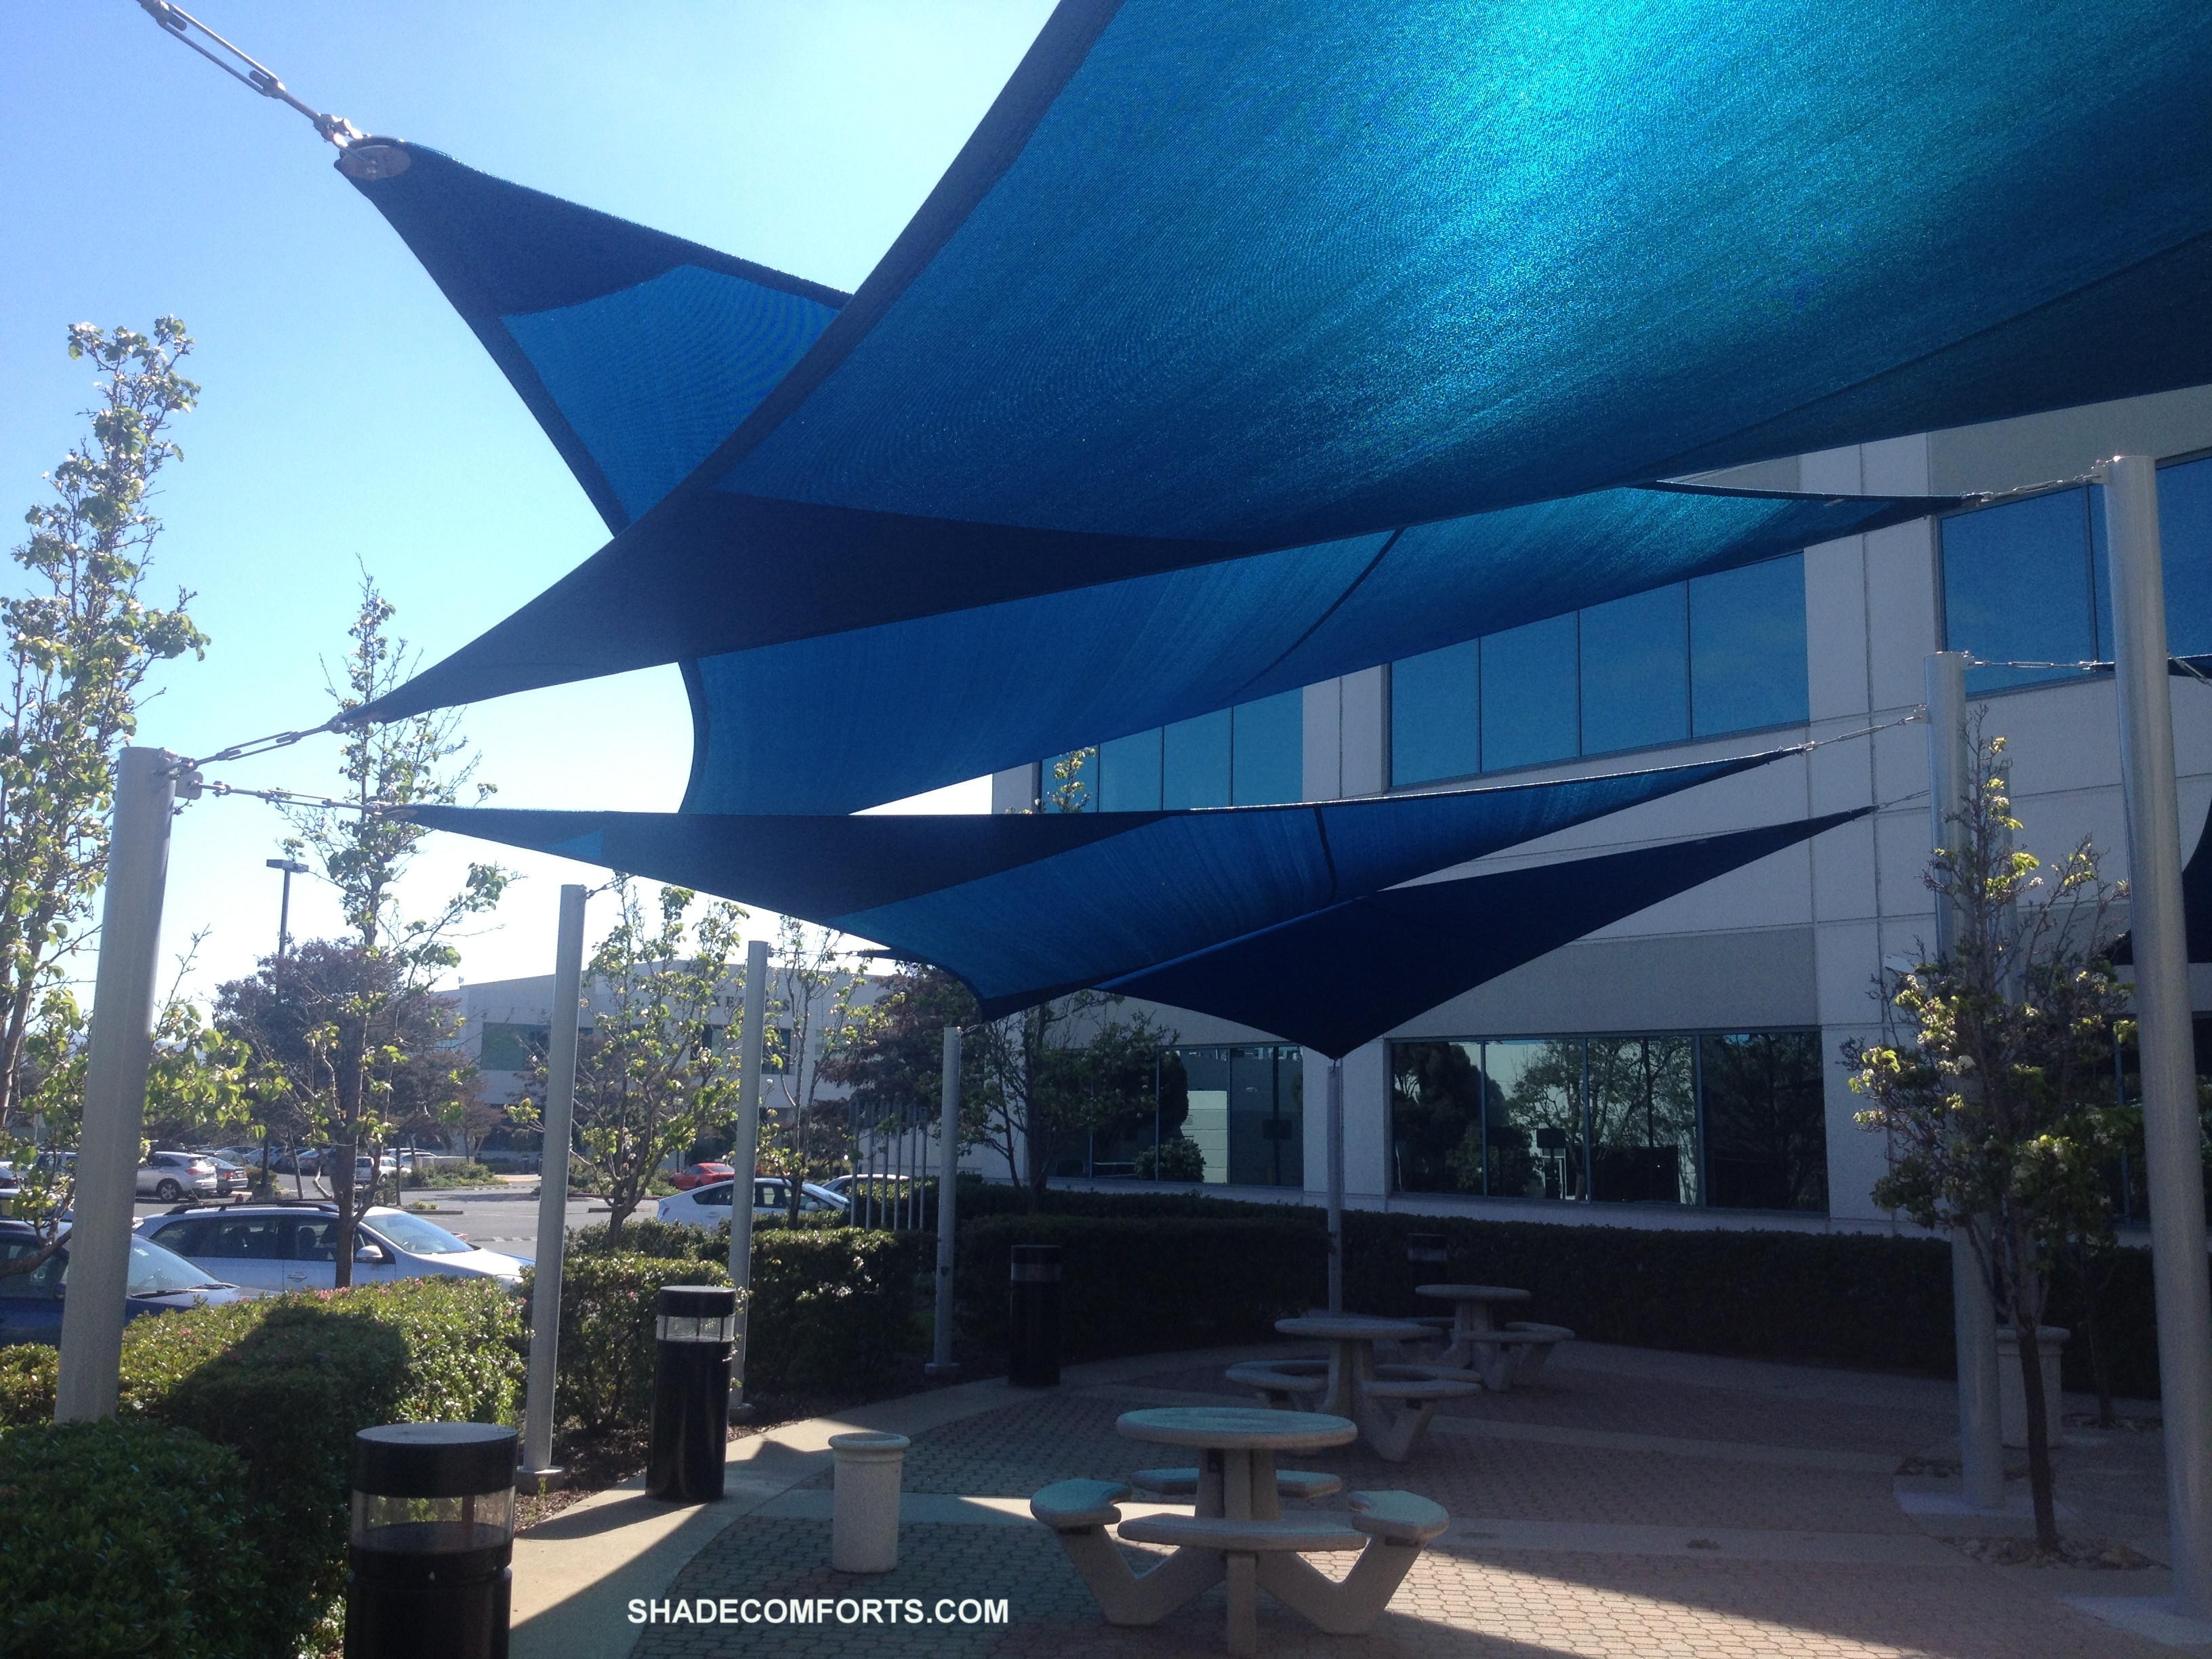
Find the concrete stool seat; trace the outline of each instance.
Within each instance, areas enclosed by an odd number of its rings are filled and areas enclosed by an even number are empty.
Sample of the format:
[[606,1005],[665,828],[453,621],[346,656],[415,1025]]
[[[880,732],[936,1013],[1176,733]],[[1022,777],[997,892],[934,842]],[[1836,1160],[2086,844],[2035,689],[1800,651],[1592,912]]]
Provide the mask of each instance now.
[[1516,1361],[1514,1382],[1524,1386],[1534,1382],[1558,1343],[1575,1340],[1575,1333],[1568,1328],[1531,1322],[1513,1322],[1505,1326],[1508,1331],[1534,1339],[1518,1351]]
[[1368,1537],[1344,1519],[1323,1516],[1304,1516],[1292,1520],[1237,1519],[1157,1513],[1122,1522],[1119,1535],[1129,1541],[1196,1547],[1251,1554],[1270,1552],[1314,1553],[1356,1550],[1364,1548]]
[[1352,1492],[1350,1500],[1354,1513],[1352,1524],[1358,1531],[1395,1544],[1425,1545],[1449,1527],[1449,1514],[1432,1500],[1401,1491]]
[[1030,1501],[1033,1516],[1056,1532],[1079,1532],[1111,1525],[1121,1520],[1117,1503],[1132,1496],[1132,1488],[1126,1484],[1079,1479],[1060,1481],[1037,1492]]
[[1229,1367],[1224,1374],[1228,1381],[1255,1389],[1269,1406],[1290,1409],[1299,1408],[1301,1398],[1325,1395],[1330,1386],[1326,1359],[1273,1361],[1248,1361]]
[[[1200,1471],[1194,1468],[1139,1470],[1130,1479],[1136,1488],[1164,1497],[1192,1496],[1199,1490]],[[1275,1474],[1276,1488],[1279,1498],[1312,1499],[1333,1495],[1343,1489],[1340,1477],[1316,1472],[1278,1470]]]

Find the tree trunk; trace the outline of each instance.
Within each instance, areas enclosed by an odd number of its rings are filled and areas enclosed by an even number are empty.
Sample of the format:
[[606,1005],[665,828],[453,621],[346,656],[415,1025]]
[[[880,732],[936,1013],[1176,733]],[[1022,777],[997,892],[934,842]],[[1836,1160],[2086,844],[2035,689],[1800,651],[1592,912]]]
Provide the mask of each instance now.
[[336,1249],[334,1285],[340,1290],[352,1287],[356,1207],[354,1188],[358,1129],[365,1074],[367,1042],[366,1017],[349,1017],[344,1023],[340,1059],[334,1078],[338,1134],[331,1149],[339,1166],[331,1177],[338,1223]]
[[2012,1267],[2008,1274],[2008,1304],[2015,1334],[2022,1376],[2030,1478],[2038,1549],[2053,1554],[2061,1547],[2055,1515],[2054,1476],[2038,1335],[2041,1314],[2040,1297],[2029,1293],[2024,1264],[2033,1260],[2025,1239],[2015,1236],[2009,1242]]

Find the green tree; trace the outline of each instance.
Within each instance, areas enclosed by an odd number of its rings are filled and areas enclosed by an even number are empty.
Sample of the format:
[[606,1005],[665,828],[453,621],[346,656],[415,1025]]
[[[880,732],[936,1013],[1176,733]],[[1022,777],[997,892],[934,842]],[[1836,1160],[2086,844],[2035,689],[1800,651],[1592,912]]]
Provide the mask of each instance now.
[[[1085,990],[981,1024],[963,1038],[963,1062],[972,1047],[980,1143],[1002,1157],[1031,1211],[1040,1206],[1059,1151],[1072,1139],[1092,1129],[1109,1128],[1153,1107],[1160,1053],[1175,1041],[1175,1033],[1156,1026],[1142,1012],[1127,1020],[1104,1018],[1102,1011],[1121,1002],[1121,998]],[[963,1064],[963,1105],[969,1067]]]
[[[378,1077],[395,1063],[379,1051],[380,1032],[415,1029],[394,1016],[392,1004],[422,997],[438,976],[460,962],[454,941],[464,922],[495,907],[513,875],[496,865],[471,864],[460,890],[428,915],[409,917],[399,908],[398,884],[429,830],[382,810],[394,806],[453,804],[472,785],[477,765],[451,710],[389,722],[347,726],[339,763],[343,796],[351,809],[295,808],[288,851],[309,851],[339,895],[349,933],[345,945],[360,974],[354,988],[331,1002],[318,1042],[327,1052],[327,1094],[315,1093],[314,1119],[335,1153],[331,1182],[339,1213],[337,1284],[351,1283],[353,1226],[374,1193],[354,1191],[355,1158],[362,1144],[379,1145],[391,1126]],[[329,689],[342,716],[404,684],[414,672],[415,653],[390,630],[395,610],[364,570],[348,651]],[[475,785],[477,801],[492,793],[489,785]]]
[[[743,975],[738,958],[744,909],[722,901],[708,905],[694,928],[688,918],[697,895],[672,885],[659,890],[656,914],[650,915],[625,877],[615,884],[619,918],[586,964],[591,1012],[589,1030],[580,1034],[573,1122],[584,1154],[605,1182],[610,1243],[615,1243],[665,1160],[691,1145],[702,1128],[726,1119],[735,1105],[738,1070],[736,1044],[715,1042],[717,1000]],[[532,1098],[542,1105],[547,1075],[541,1061],[530,1085]],[[548,1146],[543,1156],[555,1159],[562,1150]]]
[[854,1027],[860,991],[866,982],[852,966],[846,937],[788,915],[780,918],[777,951],[767,1000],[771,1044],[764,1044],[764,1070],[773,1074],[782,1104],[776,1109],[781,1132],[765,1162],[773,1171],[785,1176],[788,1219],[795,1225],[800,1211],[804,1183],[843,1159],[848,1139],[837,1104],[821,1100],[820,1089],[832,1080],[824,1069]]
[[2004,739],[1977,740],[1972,790],[1929,865],[1928,884],[1954,908],[1955,938],[1948,954],[1888,976],[1880,986],[1887,1025],[1882,1043],[1844,1045],[1853,1088],[1871,1102],[1857,1122],[1890,1138],[1891,1170],[1875,1188],[1875,1200],[1931,1228],[1963,1231],[1997,1304],[2016,1331],[2027,1410],[2030,1472],[2039,1548],[2058,1549],[2045,1392],[2036,1335],[2053,1268],[2084,1236],[2110,1236],[2104,1168],[2123,1144],[2125,1115],[2115,1100],[2113,1047],[2130,1031],[2126,993],[2106,959],[2114,890],[2100,878],[2094,848],[2086,840],[2048,872],[2013,840],[2019,830],[2003,780]]
[[[28,1092],[38,1082],[26,1059],[70,1041],[70,1000],[56,997],[60,966],[80,941],[105,871],[114,768],[119,749],[134,735],[145,681],[156,663],[204,653],[206,641],[185,612],[186,592],[168,610],[148,605],[142,598],[160,521],[146,507],[150,489],[165,465],[182,454],[167,433],[175,417],[193,408],[201,389],[179,370],[194,344],[178,319],[161,317],[149,335],[78,324],[68,331],[68,356],[92,361],[100,372],[88,434],[47,477],[52,494],[26,514],[31,536],[12,556],[29,578],[29,592],[0,601],[8,650],[4,734],[0,734],[0,1138],[20,1135]],[[42,1036],[38,1027],[49,1017],[63,1022]]]

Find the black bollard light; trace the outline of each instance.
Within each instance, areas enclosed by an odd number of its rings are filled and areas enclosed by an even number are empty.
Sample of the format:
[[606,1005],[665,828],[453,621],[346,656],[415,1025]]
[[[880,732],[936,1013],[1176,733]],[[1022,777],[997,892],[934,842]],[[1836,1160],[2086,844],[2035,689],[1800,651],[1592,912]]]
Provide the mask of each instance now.
[[1447,1241],[1443,1235],[1427,1233],[1412,1233],[1406,1236],[1406,1260],[1415,1270],[1417,1274],[1431,1268],[1441,1268],[1448,1263]]
[[345,1659],[507,1659],[517,1437],[514,1429],[491,1425],[425,1423],[380,1426],[358,1431],[355,1443],[344,1647]]
[[1010,1293],[1010,1383],[1024,1387],[1054,1387],[1060,1381],[1061,1271],[1060,1247],[1018,1243],[1012,1247]]
[[659,1290],[657,1302],[655,1368],[646,1491],[648,1497],[679,1503],[709,1503],[723,1497],[736,1319],[736,1291],[726,1285],[665,1285]]

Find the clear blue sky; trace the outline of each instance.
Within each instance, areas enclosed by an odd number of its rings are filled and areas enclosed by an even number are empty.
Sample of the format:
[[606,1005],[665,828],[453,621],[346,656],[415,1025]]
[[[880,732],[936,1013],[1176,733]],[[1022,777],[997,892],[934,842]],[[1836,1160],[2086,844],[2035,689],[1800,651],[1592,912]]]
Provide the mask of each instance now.
[[[191,373],[206,386],[202,407],[179,426],[186,459],[167,477],[155,589],[193,588],[192,615],[214,641],[205,664],[165,671],[140,739],[191,754],[327,716],[322,663],[339,650],[364,562],[398,606],[401,631],[432,660],[470,639],[600,545],[601,522],[479,346],[378,216],[331,168],[334,153],[296,113],[255,95],[169,39],[130,0],[40,7],[17,3],[0,15],[0,502],[14,522],[79,430],[92,377],[60,349],[70,322],[144,326],[161,312],[181,315],[199,343]],[[197,0],[196,15],[270,66],[306,101],[372,131],[431,144],[478,168],[837,287],[856,287],[936,180],[1044,21],[1045,0],[823,0],[641,5]],[[501,805],[673,807],[689,763],[690,721],[673,668],[500,700],[466,715]],[[192,805],[176,824],[165,950],[207,927],[197,984],[245,973],[274,941],[277,878],[263,867],[283,830],[269,807],[233,799]],[[528,877],[465,951],[469,980],[550,970],[556,884],[599,874],[555,860],[512,855]],[[325,788],[336,750],[327,738],[215,774],[244,785]],[[434,837],[411,880],[421,903],[448,887],[479,844]],[[295,887],[295,936],[334,929],[335,905],[314,882]]]

